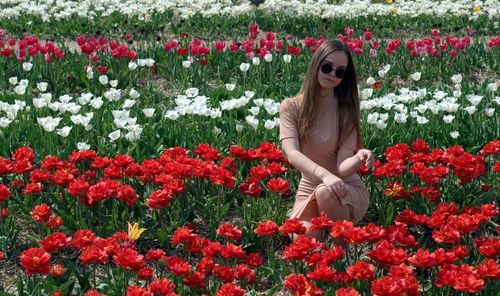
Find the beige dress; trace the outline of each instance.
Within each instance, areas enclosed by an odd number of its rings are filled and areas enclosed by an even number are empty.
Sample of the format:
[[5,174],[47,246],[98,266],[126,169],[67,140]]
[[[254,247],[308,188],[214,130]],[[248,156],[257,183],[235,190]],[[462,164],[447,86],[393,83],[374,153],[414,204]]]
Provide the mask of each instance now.
[[[320,126],[315,126],[311,129],[308,140],[305,144],[301,145],[301,152],[316,164],[337,175],[337,155],[336,155],[339,132],[338,127],[337,104],[334,102],[329,104],[328,110],[322,110],[323,114]],[[365,214],[368,208],[370,197],[367,189],[358,174],[354,173],[350,175],[342,178],[348,191],[348,196],[339,199],[342,205],[350,205],[351,213],[351,220],[355,223],[359,222]],[[280,141],[287,138],[298,137],[298,131],[297,126],[299,110],[296,98],[288,98],[281,103],[280,110]],[[299,218],[306,208],[314,195],[315,190],[320,186],[324,186],[319,179],[306,176],[302,173],[297,192],[294,205],[291,211],[290,218]],[[343,143],[342,148],[352,149],[354,155],[356,148],[356,134],[353,132]]]

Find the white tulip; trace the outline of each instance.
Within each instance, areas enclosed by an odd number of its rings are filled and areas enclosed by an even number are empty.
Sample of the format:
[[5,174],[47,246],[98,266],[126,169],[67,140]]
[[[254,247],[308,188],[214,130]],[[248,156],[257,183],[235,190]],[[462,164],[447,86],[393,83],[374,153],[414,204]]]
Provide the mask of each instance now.
[[139,140],[143,130],[142,126],[138,125],[130,125],[132,126],[128,126],[127,129],[129,131],[125,136],[126,139],[130,141],[134,141]]
[[416,110],[420,113],[425,113],[427,111],[428,107],[426,104],[422,104],[418,105],[416,108],[415,106],[415,110]]
[[376,127],[380,129],[385,129],[387,126],[386,122],[382,120],[378,120],[376,123]]
[[498,85],[496,82],[492,82],[494,83],[489,83],[487,86],[488,90],[492,91],[493,92],[497,91]]
[[[260,58],[258,57],[253,57],[252,59],[252,63],[255,67],[256,66],[260,65]],[[241,65],[240,68],[241,70]]]
[[458,138],[460,135],[458,131],[452,131],[451,133],[450,131],[450,136],[454,139]]
[[114,120],[113,118],[113,122],[117,128],[125,128],[123,127],[127,126],[127,119],[123,118],[115,118]]
[[225,87],[227,91],[233,91],[235,89],[236,85],[237,84],[225,84]]
[[372,77],[371,76],[367,79],[366,83],[370,86],[373,86],[371,85],[375,84],[376,80]]
[[255,129],[257,129],[258,128],[259,120],[254,117],[254,116],[249,115],[245,117],[245,121],[251,126]]
[[363,99],[367,99],[371,97],[373,93],[373,89],[371,88],[366,88],[362,90],[361,97]]
[[128,110],[113,110],[111,111],[114,118],[129,118],[130,114],[130,111]]
[[453,91],[453,95],[456,99],[457,98],[461,97],[462,93],[461,94],[461,90],[455,90]]
[[115,141],[120,138],[121,134],[120,130],[116,130],[112,132],[107,136],[109,137],[111,141]]
[[61,96],[57,99],[62,103],[69,103],[73,98],[73,97],[66,94]]
[[279,112],[280,103],[269,100],[264,103],[264,107],[267,112],[270,116],[272,116]]
[[37,89],[41,92],[45,92],[47,88],[48,84],[49,83],[44,82],[40,82],[38,83],[37,84]]
[[191,62],[186,60],[187,61],[183,61],[182,64],[182,66],[185,68],[190,68],[191,64]]
[[378,74],[380,78],[384,78],[386,74],[386,71],[382,70],[380,70],[379,69]]
[[101,97],[98,97],[90,101],[90,105],[95,109],[100,109],[103,104],[103,101]]
[[110,81],[109,82],[110,86],[113,87],[117,87],[118,84],[118,80],[112,80]]
[[23,79],[19,81],[19,85],[25,87],[27,87],[29,83],[29,80],[25,79]]
[[243,72],[247,72],[249,70],[250,66],[250,64],[246,63],[241,63],[239,68],[241,68],[239,69]]
[[83,106],[84,105],[88,104],[92,99],[93,95],[92,93],[84,93],[79,97],[77,99],[78,103]]
[[110,101],[117,101],[121,99],[121,90],[113,88],[110,88],[109,90],[104,93],[104,97]]
[[130,63],[129,61],[128,68],[133,71],[134,70],[139,66],[134,62],[132,60]]
[[250,114],[251,112],[253,116],[259,115],[258,114],[260,110],[261,109],[257,106],[253,107],[252,106],[249,110]]
[[288,54],[285,54],[283,57],[284,62],[286,63],[290,63],[292,58],[292,56]]
[[495,111],[495,108],[488,108],[486,109],[485,110],[485,115],[489,117],[492,117]]
[[455,74],[457,75],[453,75],[451,78],[452,82],[456,84],[459,84],[460,83],[462,79],[462,75],[460,74]]
[[125,120],[127,120],[127,124],[130,126],[136,125],[137,119],[137,117],[129,117]]
[[9,125],[12,121],[11,119],[4,117],[0,117],[0,128],[5,128],[9,126]]
[[445,115],[444,117],[443,115],[443,120],[444,122],[449,124],[454,120],[455,116],[453,115]]
[[80,151],[89,150],[91,146],[89,146],[91,145],[85,142],[78,142],[77,145],[77,149]]
[[416,121],[417,119],[417,123],[422,125],[428,123],[428,119],[426,117],[422,116],[417,116]]
[[264,102],[264,99],[262,98],[258,98],[260,99],[254,99],[253,101],[255,105],[259,107],[263,106]]
[[416,72],[410,75],[411,79],[415,81],[419,81],[421,77],[421,72]]
[[175,120],[179,117],[179,113],[178,112],[173,110],[169,110],[168,112],[167,110],[165,117],[171,120]]
[[185,92],[187,96],[188,97],[194,97],[198,96],[199,92],[199,90],[200,89],[192,87],[194,88],[188,88]]
[[61,121],[61,118],[58,117],[54,118],[50,116],[47,117],[37,118],[37,123],[46,131],[50,132],[54,131],[57,126],[58,126],[60,121]]
[[272,62],[273,58],[272,54],[270,53],[269,53],[264,56],[264,60],[269,63]]
[[251,91],[245,91],[245,97],[249,99],[251,99],[255,94],[255,92]]
[[21,85],[17,85],[14,89],[14,90],[16,93],[16,94],[20,95],[24,95],[26,91],[26,87],[25,87]]
[[145,59],[145,66],[150,67],[154,65],[155,61],[156,60],[152,59],[148,58],[149,59]]
[[84,126],[84,127],[86,131],[89,131],[93,129],[93,125],[89,124],[87,125]]
[[218,108],[217,109],[211,110],[210,111],[210,115],[209,113],[210,118],[214,119],[217,118],[221,118],[222,116],[222,110]]
[[464,109],[467,113],[471,115],[475,113],[476,111],[476,106],[472,105],[472,106],[465,107]]
[[48,103],[48,107],[53,111],[56,112],[54,111],[58,111],[61,105],[61,103],[59,102],[50,102],[52,103]]
[[52,99],[52,94],[50,93],[44,93],[43,95],[42,93],[40,98],[44,100],[46,103],[50,103]]
[[216,136],[217,135],[221,134],[222,130],[219,128],[215,126],[214,125],[213,132]]
[[9,79],[9,83],[14,86],[15,84],[16,86],[18,82],[18,78],[16,77],[10,77]]
[[93,79],[94,75],[93,70],[92,72],[92,68],[88,68],[87,71],[86,75],[88,80]]
[[430,104],[428,107],[430,111],[431,109],[432,114],[436,115],[438,114],[440,110],[440,106],[436,104]]
[[102,75],[98,77],[99,82],[103,85],[106,85],[107,84],[109,80],[107,76],[106,75]]
[[275,123],[274,120],[266,120],[264,124],[264,126],[267,130],[271,130],[275,127]]
[[399,123],[406,123],[407,121],[408,115],[403,113],[396,113],[394,116],[394,120]]
[[[81,107],[80,105],[76,105],[78,104],[71,102],[73,103],[65,104],[64,103],[65,107],[66,111],[67,111],[73,114],[77,114],[80,111]],[[61,112],[63,112],[62,110]]]
[[370,124],[376,124],[378,120],[379,116],[379,113],[377,112],[372,113],[368,114],[367,118],[367,122]]
[[465,98],[474,106],[477,106],[481,101],[483,97],[483,96],[476,95],[470,94]]
[[39,109],[44,107],[47,106],[47,102],[44,99],[40,98],[34,98],[33,100],[33,104],[35,108]]
[[122,107],[123,108],[130,108],[136,104],[136,101],[134,100],[126,99],[123,104]]
[[424,98],[427,94],[427,92],[426,88],[422,88],[424,89],[418,89],[417,96],[420,99]]
[[68,126],[64,126],[63,128],[57,130],[57,134],[58,134],[62,137],[66,137],[68,136],[70,131],[71,131],[72,127]]
[[155,108],[144,108],[146,109],[142,109],[142,111],[147,118],[151,118],[154,114],[155,110]]
[[238,133],[243,131],[244,127],[244,125],[240,124],[236,124],[235,128]]
[[23,70],[27,72],[31,70],[33,66],[33,64],[28,62],[24,62],[22,65]]

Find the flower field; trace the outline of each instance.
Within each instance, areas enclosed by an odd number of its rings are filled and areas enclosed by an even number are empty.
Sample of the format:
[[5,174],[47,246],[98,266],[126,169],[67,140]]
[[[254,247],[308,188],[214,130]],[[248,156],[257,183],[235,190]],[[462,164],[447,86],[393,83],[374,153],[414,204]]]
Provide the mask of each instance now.
[[[500,214],[498,194],[500,189],[500,70],[499,1],[337,1],[72,1],[11,0],[0,3],[0,295],[374,295],[497,295],[500,290]],[[293,244],[288,236],[306,232],[300,221],[287,218],[301,174],[288,163],[278,140],[280,102],[298,93],[308,62],[320,44],[330,38],[338,38],[350,46],[357,69],[361,99],[361,132],[364,146],[373,151],[377,160],[373,172],[362,167],[359,172],[371,195],[369,211],[359,224],[330,220],[324,215],[313,219],[313,227],[330,233],[325,243],[301,235]],[[344,239],[347,249],[334,244],[333,240]]]

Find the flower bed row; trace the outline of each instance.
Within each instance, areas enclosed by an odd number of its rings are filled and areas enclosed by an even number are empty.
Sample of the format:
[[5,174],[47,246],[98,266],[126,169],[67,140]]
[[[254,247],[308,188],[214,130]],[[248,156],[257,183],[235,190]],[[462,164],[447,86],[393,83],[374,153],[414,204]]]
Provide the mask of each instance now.
[[[315,228],[326,230],[332,238],[343,240],[354,249],[346,258],[345,250],[329,241],[325,244],[308,237],[302,237],[275,254],[281,237],[293,234],[303,235],[305,230],[298,219],[287,219],[285,214],[295,182],[286,181],[292,176],[282,152],[271,143],[262,143],[259,148],[246,150],[239,146],[232,146],[228,156],[207,144],[197,145],[192,158],[186,149],[179,147],[167,149],[156,159],[148,159],[138,163],[129,155],[99,156],[92,150],[75,152],[66,160],[50,155],[40,162],[31,147],[18,148],[11,158],[0,158],[0,203],[2,207],[0,230],[7,239],[1,256],[5,265],[18,256],[25,272],[18,279],[18,288],[33,293],[70,293],[73,289],[93,295],[146,295],[158,293],[162,295],[191,294],[243,295],[244,291],[259,291],[267,289],[288,289],[299,295],[318,295],[335,289],[339,295],[356,295],[368,292],[378,295],[441,293],[448,288],[465,292],[494,291],[499,284],[500,268],[496,259],[499,255],[497,191],[499,182],[500,161],[494,159],[500,154],[500,140],[493,140],[483,146],[479,155],[469,154],[460,146],[432,150],[427,143],[419,139],[410,146],[402,143],[385,149],[385,161],[379,160],[372,175],[363,168],[360,172],[371,189],[372,205],[363,227],[344,221],[330,221],[324,214],[312,221]],[[19,250],[15,239],[23,230],[15,226],[19,218],[35,230],[29,249]],[[128,232],[123,232],[123,221],[137,221],[148,230],[130,225]],[[239,219],[230,218],[235,211]],[[203,221],[194,222],[200,216]]]

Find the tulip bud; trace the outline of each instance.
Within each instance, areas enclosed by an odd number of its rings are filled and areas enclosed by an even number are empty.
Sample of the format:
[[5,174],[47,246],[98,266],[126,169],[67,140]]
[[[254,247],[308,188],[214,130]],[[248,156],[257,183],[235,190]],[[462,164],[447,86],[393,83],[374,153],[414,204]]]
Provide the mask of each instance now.
[[2,219],[4,219],[8,218],[9,214],[9,210],[7,208],[3,208],[1,211],[1,215]]

